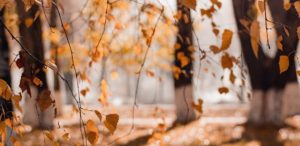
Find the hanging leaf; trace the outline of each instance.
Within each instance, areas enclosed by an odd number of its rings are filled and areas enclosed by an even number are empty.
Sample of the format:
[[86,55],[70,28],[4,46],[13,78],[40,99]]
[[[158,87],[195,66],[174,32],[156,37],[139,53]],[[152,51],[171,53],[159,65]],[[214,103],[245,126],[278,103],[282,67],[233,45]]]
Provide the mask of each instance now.
[[279,64],[280,74],[288,70],[289,66],[289,60],[288,56],[285,55],[281,55],[279,60]]
[[97,110],[94,111],[101,123],[102,119],[102,114]]
[[87,132],[87,138],[89,142],[93,145],[95,145],[97,142],[99,138],[99,133],[98,129],[96,125],[92,120],[88,120],[86,124]]
[[251,45],[255,56],[258,58],[259,43],[260,39],[260,34],[259,30],[260,32],[259,22],[257,21],[253,21],[255,22],[252,22],[250,29]]
[[39,95],[37,100],[39,107],[41,110],[42,111],[44,111],[52,105],[54,105],[54,100],[52,100],[51,96],[50,98],[51,91],[47,90],[43,90]]
[[196,0],[181,0],[180,2],[186,7],[194,10],[196,9]]
[[117,127],[117,126],[119,119],[119,115],[115,114],[108,114],[110,115],[106,115],[106,118],[104,122],[105,127],[109,130],[111,134],[113,134]]

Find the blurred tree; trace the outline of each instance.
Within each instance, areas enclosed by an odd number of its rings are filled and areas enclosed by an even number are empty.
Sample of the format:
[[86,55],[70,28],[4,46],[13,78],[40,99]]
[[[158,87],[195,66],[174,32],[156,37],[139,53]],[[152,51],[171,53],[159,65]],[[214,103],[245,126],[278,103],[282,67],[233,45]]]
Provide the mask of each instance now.
[[[253,94],[251,101],[251,107],[249,117],[249,123],[256,124],[265,124],[267,123],[275,125],[282,125],[284,118],[300,112],[299,105],[294,103],[300,101],[300,95],[297,88],[297,81],[295,65],[295,54],[298,40],[296,31],[299,24],[299,18],[294,7],[293,7],[288,10],[284,10],[283,1],[268,0],[263,7],[269,6],[278,37],[281,36],[283,37],[282,43],[283,49],[278,48],[276,55],[274,58],[267,56],[260,45],[257,49],[257,54],[255,54],[256,48],[253,47],[253,37],[250,32],[254,23],[257,23],[256,19],[257,15],[257,10],[255,6],[255,0],[243,1],[237,0],[233,0],[234,11],[237,23],[238,31],[241,42],[242,50],[246,64],[247,64],[252,86]],[[285,55],[289,56],[289,67],[287,71],[280,73],[279,60],[281,55]],[[292,94],[292,98],[289,94],[291,89],[293,89]],[[266,21],[271,21],[271,18],[266,18]],[[270,29],[268,28],[261,28],[262,31],[267,31],[263,29]],[[269,13],[265,9],[265,13]]]
[[[48,84],[46,78],[46,74],[44,70],[44,65],[42,64],[44,61],[44,48],[42,36],[42,23],[40,19],[40,9],[38,5],[34,3],[35,4],[27,5],[25,7],[23,0],[16,0],[17,10],[19,17],[20,22],[19,27],[19,31],[22,45],[24,46],[31,55],[30,55],[23,50],[20,52],[20,56],[24,65],[24,73],[23,71],[20,87],[25,84],[29,85],[33,92],[27,90],[32,97],[26,97],[25,102],[24,123],[29,124],[34,127],[45,129],[49,129],[53,128],[54,110],[50,105],[52,100],[50,96],[50,92],[48,88]],[[41,82],[38,86],[34,81],[37,77]],[[30,80],[33,82],[26,82]],[[35,60],[38,59],[39,61]]]
[[176,114],[177,118],[175,123],[179,123],[184,124],[196,119],[195,113],[192,107],[193,97],[192,77],[193,65],[192,63],[193,59],[192,54],[193,56],[193,44],[192,27],[192,23],[191,18],[190,9],[185,6],[181,4],[180,0],[177,0],[177,13],[179,17],[177,24],[178,30],[177,39],[175,47],[175,62],[174,73],[175,81],[174,79],[175,85],[175,98]]
[[[11,84],[11,80],[9,62],[9,51],[7,39],[5,35],[5,29],[3,25],[1,23],[0,26],[0,79],[1,79],[7,82],[8,86],[9,85]],[[12,116],[13,108],[11,100],[9,101],[5,100],[4,98],[0,97],[0,113],[1,121],[8,118],[12,118]],[[4,10],[3,8],[0,12],[0,18],[3,23],[4,21]]]

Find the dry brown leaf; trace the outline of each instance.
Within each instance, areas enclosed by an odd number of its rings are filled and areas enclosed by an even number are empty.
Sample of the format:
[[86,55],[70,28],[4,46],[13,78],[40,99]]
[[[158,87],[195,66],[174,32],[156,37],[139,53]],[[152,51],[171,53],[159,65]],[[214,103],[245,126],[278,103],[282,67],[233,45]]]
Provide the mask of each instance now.
[[95,145],[97,142],[99,138],[99,133],[98,129],[96,125],[92,120],[88,120],[86,124],[87,132],[87,138],[89,142],[93,145]]
[[287,55],[281,55],[279,59],[279,64],[280,74],[288,70],[289,66],[289,59]]
[[100,112],[97,110],[94,111],[101,123],[102,119],[102,115],[101,112]]
[[106,115],[106,118],[104,122],[105,127],[109,130],[111,134],[113,134],[117,127],[117,126],[119,119],[119,115],[115,114],[108,114],[110,115]]

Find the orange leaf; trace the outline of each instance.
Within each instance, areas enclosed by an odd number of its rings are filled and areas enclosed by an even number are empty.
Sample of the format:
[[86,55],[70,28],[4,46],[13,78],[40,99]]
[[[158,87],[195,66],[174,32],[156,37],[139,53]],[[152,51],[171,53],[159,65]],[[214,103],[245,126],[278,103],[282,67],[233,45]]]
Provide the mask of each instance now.
[[289,60],[288,56],[285,55],[281,55],[279,60],[279,64],[280,74],[288,70],[289,66]]
[[110,115],[106,115],[106,118],[104,122],[105,127],[109,130],[111,134],[113,134],[117,127],[117,126],[119,119],[119,115],[115,114],[108,114]]
[[96,144],[99,138],[99,134],[98,129],[96,125],[92,120],[88,120],[86,124],[87,130],[87,138],[89,142],[93,145]]
[[254,23],[253,21],[250,28],[251,44],[252,48],[254,53],[257,58],[258,58],[258,52],[260,37],[260,32],[259,32],[260,30],[259,23],[258,21],[254,21]]
[[202,108],[203,103],[203,100],[202,99],[198,99],[198,103],[192,103],[192,107],[200,113],[204,112],[203,111],[203,108],[202,110],[203,107]]

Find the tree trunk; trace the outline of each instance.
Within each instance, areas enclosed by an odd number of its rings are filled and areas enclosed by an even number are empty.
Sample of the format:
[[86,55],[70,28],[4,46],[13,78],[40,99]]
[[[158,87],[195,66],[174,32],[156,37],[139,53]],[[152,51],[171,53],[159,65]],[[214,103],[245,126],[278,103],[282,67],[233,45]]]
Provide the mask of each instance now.
[[[177,2],[177,11],[182,14],[180,18],[177,23],[178,30],[177,39],[176,43],[178,47],[175,51],[175,70],[174,74],[175,90],[175,98],[176,114],[177,118],[175,122],[180,123],[186,123],[195,120],[196,116],[194,111],[192,107],[193,98],[192,81],[192,73],[193,67],[192,63],[193,59],[192,54],[193,56],[192,41],[193,43],[192,30],[192,25],[190,13],[190,9],[182,5],[179,0]],[[185,58],[189,62],[186,64],[181,60]]]
[[[36,77],[42,81],[42,85],[36,86],[30,82],[29,84],[33,92],[32,97],[27,96],[25,100],[25,105],[26,107],[24,113],[24,123],[36,127],[44,129],[49,129],[53,128],[54,110],[53,106],[48,107],[46,110],[42,110],[37,103],[38,100],[46,100],[40,98],[43,97],[42,93],[46,93],[43,91],[48,91],[48,86],[46,78],[46,74],[43,69],[44,65],[40,62],[44,62],[44,48],[42,36],[42,23],[39,17],[33,21],[32,25],[28,25],[28,19],[34,19],[36,14],[39,10],[39,5],[33,4],[31,8],[27,11],[25,11],[25,7],[22,0],[16,0],[17,4],[17,9],[20,21],[19,27],[21,42],[28,51],[40,61],[35,60],[32,56],[29,55],[22,50],[21,52],[23,59],[24,66],[24,70],[22,78],[26,78],[32,80]],[[50,97],[44,97],[47,98],[52,98]]]
[[[1,79],[7,82],[8,85],[11,85],[11,80],[9,62],[9,51],[7,39],[5,35],[5,29],[3,25],[1,23],[0,25],[0,79]],[[0,115],[1,121],[8,118],[12,118],[13,107],[11,101],[6,100],[0,96]],[[3,8],[0,12],[0,18],[4,23],[4,11]]]
[[[251,81],[253,92],[248,122],[255,124],[265,124],[267,123],[275,125],[282,125],[287,115],[286,113],[295,114],[296,112],[292,113],[283,110],[288,106],[293,106],[286,103],[287,92],[284,90],[291,90],[286,88],[289,83],[297,82],[296,74],[294,56],[296,56],[292,52],[297,46],[298,39],[296,32],[296,21],[295,13],[297,16],[297,13],[291,12],[286,12],[283,8],[283,1],[278,2],[273,0],[268,1],[272,17],[275,24],[285,24],[290,28],[289,33],[290,31],[289,37],[285,34],[284,28],[280,25],[276,26],[277,35],[284,38],[282,42],[283,47],[283,51],[278,50],[275,58],[270,58],[265,55],[261,47],[259,47],[258,58],[254,55],[251,45],[251,39],[249,33],[249,28],[245,27],[241,22],[241,20],[247,20],[251,24],[256,18],[250,15],[249,14],[254,4],[254,0],[249,1],[233,0],[234,11],[237,23],[238,31],[241,42],[242,50],[248,69]],[[290,59],[289,60],[290,68],[284,73],[280,75],[279,66],[279,59],[280,55],[288,55]],[[297,96],[293,102],[293,103],[297,102],[300,94],[294,95],[292,96]],[[295,85],[291,87],[295,89]]]

